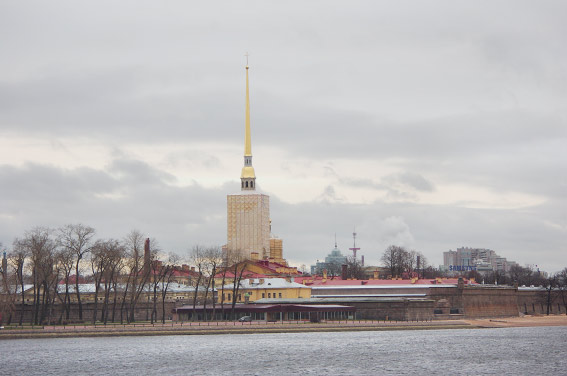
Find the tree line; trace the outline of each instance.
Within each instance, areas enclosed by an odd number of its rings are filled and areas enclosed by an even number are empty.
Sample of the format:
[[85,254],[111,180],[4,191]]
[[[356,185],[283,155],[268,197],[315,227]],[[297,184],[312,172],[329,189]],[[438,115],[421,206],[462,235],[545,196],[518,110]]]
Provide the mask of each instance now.
[[[180,271],[180,257],[172,253],[166,255],[160,250],[156,241],[147,239],[140,231],[133,230],[121,239],[95,239],[96,232],[92,227],[81,224],[70,224],[57,228],[35,227],[14,240],[11,250],[7,250],[7,262],[0,276],[2,294],[0,312],[3,321],[23,324],[26,305],[31,307],[31,322],[36,325],[68,322],[75,312],[79,322],[112,322],[129,323],[134,321],[136,309],[143,296],[151,300],[151,323],[158,321],[158,304],[161,304],[161,322],[166,321],[166,297],[176,271]],[[225,277],[227,273],[227,267],[222,268],[223,258],[219,248],[195,246],[187,254],[196,271],[189,273],[189,288],[194,289],[193,306],[210,302],[214,305],[215,275],[220,272]],[[242,278],[244,270],[238,264],[233,274]],[[89,311],[85,310],[85,293],[91,295]],[[233,298],[237,297],[239,284],[237,282]],[[149,259],[144,258],[146,247],[149,252]],[[220,304],[224,317],[225,301]],[[92,312],[92,316],[86,318],[86,312]],[[87,284],[93,291],[85,291]]]

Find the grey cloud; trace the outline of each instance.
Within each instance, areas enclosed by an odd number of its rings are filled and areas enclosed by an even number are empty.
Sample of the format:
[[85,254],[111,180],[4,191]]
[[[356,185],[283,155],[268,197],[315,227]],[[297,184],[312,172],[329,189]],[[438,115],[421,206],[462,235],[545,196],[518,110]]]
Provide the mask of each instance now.
[[158,239],[162,248],[182,253],[194,243],[221,244],[225,239],[223,228],[225,221],[225,207],[222,190],[206,189],[198,185],[179,187],[169,185],[167,176],[161,172],[151,171],[150,167],[141,168],[142,163],[130,163],[120,165],[124,172],[127,165],[132,166],[127,175],[114,177],[106,172],[87,169],[66,170],[38,165],[17,168],[4,166],[0,171],[1,180],[9,183],[0,188],[4,204],[0,209],[0,236],[6,244],[32,226],[42,225],[54,227],[68,223],[79,222],[88,224],[96,228],[100,236],[120,238],[133,228],[137,228]]
[[[411,2],[319,2],[253,3],[244,7],[237,3],[177,2],[160,3],[100,1],[90,6],[72,1],[2,3],[0,11],[0,43],[4,51],[0,65],[0,123],[3,137],[87,137],[99,144],[118,146],[126,142],[156,144],[164,142],[229,143],[241,146],[244,102],[243,51],[251,50],[251,88],[253,143],[268,148],[278,148],[294,158],[327,164],[327,178],[335,177],[318,202],[290,206],[273,198],[272,217],[290,258],[309,263],[332,249],[332,232],[338,231],[341,245],[350,243],[350,230],[356,223],[362,244],[375,254],[381,251],[387,239],[410,240],[434,262],[443,250],[463,245],[490,247],[519,262],[565,263],[565,208],[567,159],[566,64],[567,27],[565,2],[504,1],[487,3]],[[194,185],[175,187],[175,177],[119,154],[103,171],[90,168],[66,170],[34,163],[21,167],[1,165],[0,239],[5,244],[28,227],[80,221],[96,227],[101,235],[117,237],[134,227],[153,233],[165,249],[180,250],[196,242],[225,242],[225,194],[239,186],[235,181],[217,189],[204,189],[196,176]],[[544,204],[519,210],[479,210],[408,203],[360,205],[338,202],[341,184],[350,182],[386,192],[393,197],[411,197],[416,191],[429,192],[448,183],[482,187],[500,194],[516,192],[543,197]],[[383,182],[372,176],[348,176],[332,166],[333,161],[368,160],[404,172]],[[215,167],[216,159],[203,157],[196,161]],[[400,218],[399,229],[388,222],[387,218]],[[183,155],[173,156],[180,163],[193,158]]]

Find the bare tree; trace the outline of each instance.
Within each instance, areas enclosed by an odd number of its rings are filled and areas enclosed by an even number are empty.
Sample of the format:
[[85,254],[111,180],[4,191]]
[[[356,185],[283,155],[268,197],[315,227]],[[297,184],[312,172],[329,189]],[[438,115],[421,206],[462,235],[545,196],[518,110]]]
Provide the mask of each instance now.
[[[333,262],[326,263],[327,274],[330,279],[332,280],[336,277],[341,275],[342,273],[342,264],[333,261]],[[348,257],[347,259],[347,266],[348,264]]]
[[127,283],[124,294],[124,299],[128,298],[128,310],[127,314],[128,322],[134,321],[135,317],[135,309],[141,295],[145,288],[150,276],[150,265],[144,259],[144,252],[145,244],[148,244],[150,254],[155,253],[157,249],[151,248],[156,241],[150,241],[139,231],[133,229],[126,237],[124,241],[127,254],[130,259],[128,263],[127,268],[129,273]]
[[80,280],[82,260],[91,250],[93,238],[95,234],[95,230],[91,227],[80,224],[70,224],[60,228],[59,231],[58,242],[65,248],[75,256],[75,290],[77,299],[79,318],[79,320],[83,320],[83,309],[79,286]]
[[[56,266],[62,275],[65,290],[62,299],[60,298],[61,302],[63,306],[62,315],[64,312],[66,321],[68,321],[70,317],[71,303],[69,285],[70,287],[70,276],[73,269],[75,265],[75,261],[74,254],[69,248],[63,247],[58,250],[56,257]],[[57,291],[57,295],[60,296],[60,295]],[[62,318],[59,319],[60,323]]]
[[119,273],[122,269],[123,264],[122,262],[124,254],[124,247],[118,240],[109,240],[107,243],[107,261],[106,266],[103,272],[104,278],[104,287],[103,315],[102,316],[104,324],[106,325],[108,321],[110,308],[110,294],[113,289],[114,291],[114,302],[112,310],[112,321],[114,321],[114,312],[116,305],[117,290],[116,290]]
[[407,261],[409,257],[409,252],[404,248],[399,246],[391,245],[384,252],[381,258],[381,260],[385,267],[389,269],[392,278],[401,277],[406,269],[407,265]]
[[110,294],[114,280],[118,277],[116,272],[120,265],[124,249],[122,245],[118,240],[112,239],[107,240],[100,240],[96,242],[92,248],[91,255],[91,267],[94,279],[95,289],[93,313],[93,323],[96,323],[98,316],[98,306],[100,290],[103,289],[103,298],[101,321],[105,324],[108,322]]
[[[9,264],[7,259],[2,258],[2,263],[0,269],[0,326],[5,319],[9,325],[12,321],[12,317],[15,311],[15,301],[17,298],[17,285],[15,273],[11,269],[11,263]],[[1,242],[0,244],[0,253],[4,258],[6,251]]]
[[161,291],[162,313],[162,323],[165,323],[166,312],[165,311],[165,303],[168,289],[173,277],[176,270],[176,266],[179,261],[179,256],[175,254],[171,253],[169,255],[168,262],[162,270],[163,277],[161,279]]
[[232,293],[231,310],[231,319],[234,320],[236,319],[235,314],[235,309],[236,303],[238,299],[239,291],[244,272],[246,268],[246,258],[242,252],[237,250],[229,253],[228,258],[232,264],[231,271],[233,275]]
[[94,245],[91,251],[91,258],[90,256],[92,273],[94,280],[94,288],[95,286],[94,297],[93,312],[92,323],[96,324],[98,313],[98,297],[102,280],[104,275],[104,271],[106,267],[107,262],[107,258],[106,245],[104,241],[98,240]]
[[558,272],[556,276],[557,282],[557,287],[559,294],[559,296],[565,309],[566,314],[567,316],[567,268],[564,268],[562,271]]
[[[225,292],[224,294],[226,280],[227,272],[228,274],[230,268],[225,263],[223,259],[223,264],[221,268],[221,277],[222,275],[221,284],[220,300],[221,308],[221,316],[223,321],[225,318],[224,301],[225,303]],[[225,258],[224,255],[223,258]]]
[[13,248],[9,258],[10,262],[14,269],[16,286],[18,286],[17,291],[19,291],[21,297],[20,306],[19,325],[21,326],[23,323],[25,304],[24,271],[24,266],[29,255],[29,250],[22,241],[16,239],[13,244]]
[[36,324],[43,323],[46,319],[49,312],[49,305],[54,294],[53,290],[53,284],[58,279],[54,277],[54,263],[55,265],[54,251],[57,245],[51,237],[51,230],[43,227],[36,227],[31,230],[26,232],[23,238],[18,241],[19,245],[24,248],[30,255],[30,265],[32,273],[33,289],[33,305],[32,322]]
[[550,275],[546,280],[546,282],[544,286],[545,290],[546,313],[546,316],[550,314],[552,309],[552,305],[556,296],[552,293],[557,289],[558,281],[558,276],[556,275]]
[[347,267],[347,273],[346,277],[359,280],[360,279],[364,279],[364,271],[361,262],[358,260],[353,256],[348,256],[347,259],[346,263]]
[[214,295],[215,285],[215,280],[214,276],[216,275],[218,266],[222,263],[222,255],[221,251],[219,247],[210,247],[205,250],[205,255],[206,261],[204,270],[206,274],[206,279],[207,283],[205,289],[203,308],[204,313],[206,322],[208,320],[206,310],[208,295],[209,291],[211,291],[213,308],[212,317],[214,319],[216,312],[216,308]]
[[197,280],[194,287],[193,306],[192,321],[195,321],[196,317],[196,306],[198,299],[198,293],[201,281],[203,280],[207,260],[206,249],[200,245],[196,245],[191,248],[190,257],[191,262],[197,269],[198,275]]

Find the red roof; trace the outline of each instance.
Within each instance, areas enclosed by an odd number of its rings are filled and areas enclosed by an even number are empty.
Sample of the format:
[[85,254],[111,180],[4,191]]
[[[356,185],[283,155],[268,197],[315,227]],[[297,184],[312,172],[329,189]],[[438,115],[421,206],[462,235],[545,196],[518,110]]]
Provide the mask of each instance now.
[[[372,285],[376,286],[383,285],[424,285],[447,284],[457,285],[458,281],[458,278],[426,279],[422,279],[416,280],[413,284],[411,279],[387,280],[380,279],[358,280],[342,280],[339,276],[332,279],[328,278],[324,282],[322,277],[318,276],[314,277],[306,277],[303,276],[299,277],[295,277],[294,282],[302,284],[304,283],[309,286],[315,285],[317,286],[321,285],[326,286],[339,286]],[[476,283],[465,279],[464,284],[476,284]]]
[[[248,272],[249,271],[244,271],[242,275],[242,279],[253,278],[257,278],[255,279],[262,278],[273,278],[274,276],[267,275],[263,274]],[[235,275],[232,271],[227,271],[225,275],[225,279],[234,279]],[[223,272],[216,274],[214,278],[222,278],[223,276]]]
[[[77,276],[73,274],[69,276],[68,281],[69,284],[76,284]],[[79,284],[83,284],[87,283],[87,280],[83,277],[80,276],[79,279]],[[62,285],[65,284],[65,279],[63,279],[58,282]]]

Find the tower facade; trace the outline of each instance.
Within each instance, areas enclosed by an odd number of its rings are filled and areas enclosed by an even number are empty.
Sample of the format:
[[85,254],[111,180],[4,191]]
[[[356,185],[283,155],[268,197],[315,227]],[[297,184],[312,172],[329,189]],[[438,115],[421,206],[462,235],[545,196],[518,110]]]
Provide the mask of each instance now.
[[248,73],[250,68],[246,65],[246,106],[244,164],[241,174],[241,193],[227,195],[227,243],[226,247],[229,252],[237,252],[249,259],[260,258],[264,259],[270,257],[270,230],[269,196],[256,192],[256,177],[252,162],[250,119],[249,80]]

